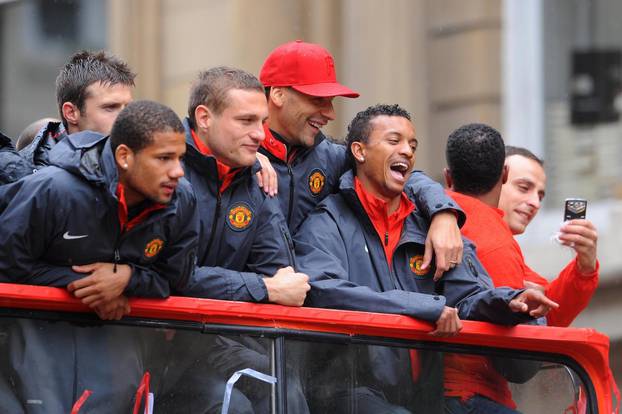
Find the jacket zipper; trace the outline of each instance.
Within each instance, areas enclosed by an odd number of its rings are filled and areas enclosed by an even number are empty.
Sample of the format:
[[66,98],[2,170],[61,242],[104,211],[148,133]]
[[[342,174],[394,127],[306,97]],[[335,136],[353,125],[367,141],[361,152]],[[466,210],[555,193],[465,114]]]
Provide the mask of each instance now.
[[[120,245],[123,240],[129,231],[126,231],[124,226],[120,224],[119,229],[119,234],[116,239],[114,246],[113,259],[113,273],[116,273],[118,265],[121,264]],[[137,224],[133,229],[135,229],[152,222],[154,220],[150,220],[151,217],[149,217]],[[159,221],[168,215],[169,214],[160,214]]]
[[221,207],[221,203],[222,201],[220,191],[221,182],[222,181],[218,180],[217,195],[217,202],[214,214],[209,240],[207,246],[206,251],[209,252],[212,244],[214,240],[216,231],[217,223],[219,219]]
[[282,226],[281,227],[281,233],[285,242],[286,246],[288,247],[287,251],[289,260],[291,266],[295,268],[296,267],[294,251],[294,245],[290,235],[287,229]]
[[294,190],[295,192],[294,179],[293,172],[291,166],[288,162],[287,167],[290,180],[290,186],[289,184],[290,190],[288,208],[288,214],[287,221],[288,227],[292,228],[291,227],[291,221],[293,208]]
[[114,251],[114,256],[113,269],[113,273],[116,273],[117,271],[117,266],[120,261],[120,255],[118,243],[116,244]]

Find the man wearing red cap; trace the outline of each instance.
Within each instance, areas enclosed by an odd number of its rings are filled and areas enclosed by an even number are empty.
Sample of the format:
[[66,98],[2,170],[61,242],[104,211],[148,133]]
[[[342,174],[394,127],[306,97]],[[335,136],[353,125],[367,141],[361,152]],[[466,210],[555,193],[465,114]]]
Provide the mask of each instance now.
[[[279,46],[271,52],[264,63],[260,73],[260,79],[267,90],[269,117],[264,126],[266,137],[259,151],[269,158],[278,175],[278,194],[281,206],[292,234],[312,209],[326,196],[337,191],[340,176],[349,169],[345,147],[327,140],[320,129],[336,118],[332,100],[337,96],[356,98],[358,93],[337,82],[333,56],[321,46],[296,40]],[[424,268],[428,267],[432,261],[432,246],[436,255],[436,268],[435,277],[440,277],[443,272],[460,263],[462,256],[462,244],[456,216],[462,224],[464,216],[458,205],[445,194],[441,186],[420,173],[412,175],[409,186],[423,212],[429,217],[433,217],[426,248]]]

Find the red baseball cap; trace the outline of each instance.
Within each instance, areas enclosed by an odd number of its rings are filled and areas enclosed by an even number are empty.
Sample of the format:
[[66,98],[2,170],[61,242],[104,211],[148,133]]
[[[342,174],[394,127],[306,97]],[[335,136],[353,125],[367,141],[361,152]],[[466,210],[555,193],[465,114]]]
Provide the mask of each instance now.
[[304,94],[319,97],[329,97],[340,96],[352,98],[359,97],[358,93],[336,82],[336,75],[333,57],[326,49],[319,45],[296,40],[279,46],[272,51],[265,61],[260,72],[260,80],[264,86],[289,86]]

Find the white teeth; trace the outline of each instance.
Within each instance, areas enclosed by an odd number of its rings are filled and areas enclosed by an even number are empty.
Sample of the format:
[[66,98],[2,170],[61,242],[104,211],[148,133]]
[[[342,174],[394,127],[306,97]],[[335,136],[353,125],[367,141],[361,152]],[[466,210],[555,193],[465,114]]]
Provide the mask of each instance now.
[[391,165],[392,168],[395,168],[402,172],[406,171],[408,168],[408,164],[407,164],[403,162],[397,162]]
[[309,124],[318,129],[321,129],[321,125],[314,122],[309,121]]

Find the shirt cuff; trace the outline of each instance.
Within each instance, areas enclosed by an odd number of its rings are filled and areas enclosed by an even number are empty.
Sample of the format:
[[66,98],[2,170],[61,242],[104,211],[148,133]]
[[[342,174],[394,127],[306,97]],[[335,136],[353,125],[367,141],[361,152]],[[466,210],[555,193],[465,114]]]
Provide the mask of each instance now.
[[590,279],[595,277],[598,276],[599,272],[600,265],[598,259],[596,261],[596,265],[595,269],[591,272],[585,273],[581,272],[578,265],[577,259],[575,257],[575,272],[578,276],[579,278],[584,279]]

